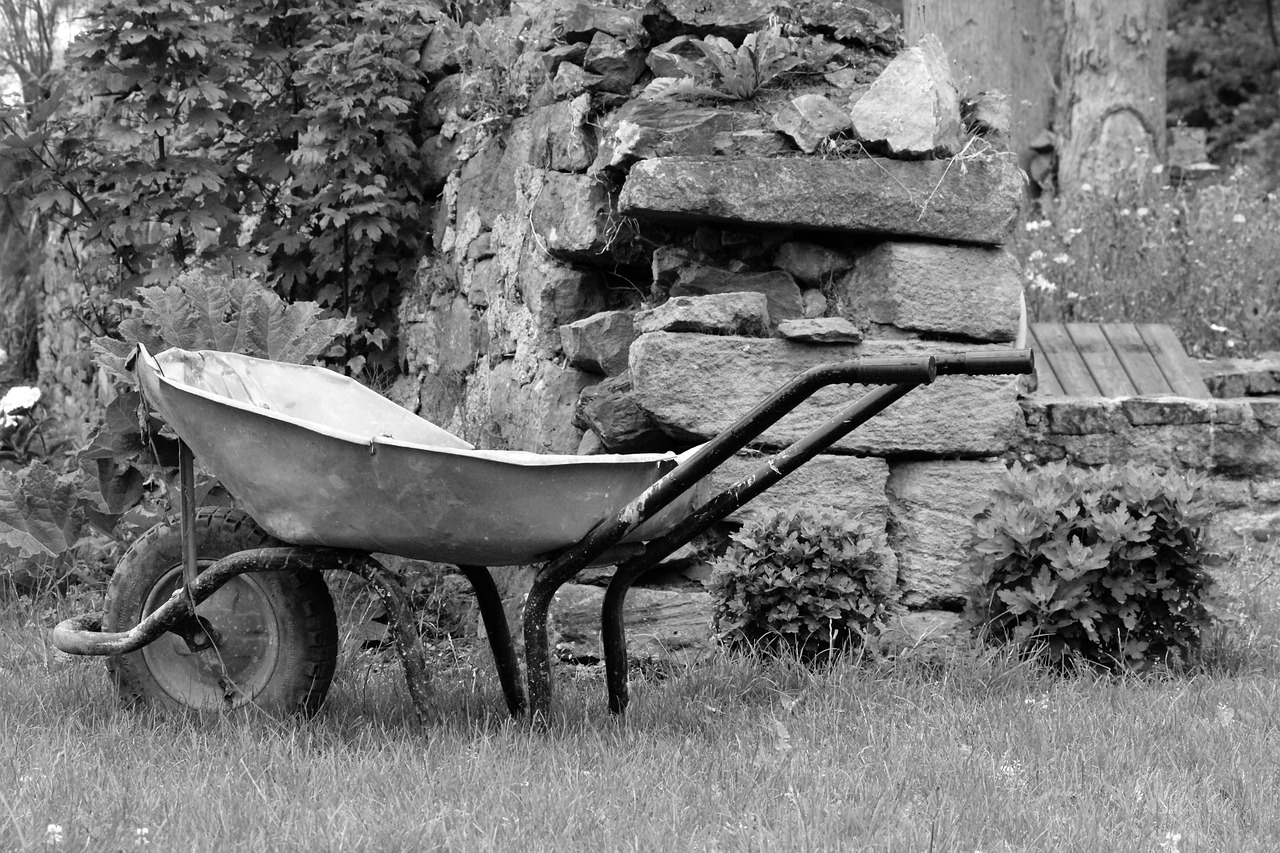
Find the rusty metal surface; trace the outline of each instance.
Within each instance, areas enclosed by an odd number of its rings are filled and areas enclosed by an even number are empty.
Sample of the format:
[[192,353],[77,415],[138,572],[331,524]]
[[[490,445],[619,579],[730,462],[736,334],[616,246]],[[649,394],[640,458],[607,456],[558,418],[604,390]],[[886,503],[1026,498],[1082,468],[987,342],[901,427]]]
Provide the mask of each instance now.
[[[496,566],[537,562],[581,540],[599,523],[613,516],[679,463],[675,454],[574,456],[479,450],[348,378],[321,368],[279,363],[226,353],[171,350],[154,357],[141,348],[134,365],[144,397],[267,532],[291,544],[359,549],[443,562]],[[704,490],[695,487],[622,540],[639,542],[662,534],[691,510]]]

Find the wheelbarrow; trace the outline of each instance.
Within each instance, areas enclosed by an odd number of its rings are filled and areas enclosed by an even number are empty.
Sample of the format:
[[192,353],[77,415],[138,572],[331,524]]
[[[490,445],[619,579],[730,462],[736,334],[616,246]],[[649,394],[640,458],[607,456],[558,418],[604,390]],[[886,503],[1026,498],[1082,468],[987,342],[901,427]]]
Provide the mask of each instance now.
[[[104,655],[120,696],[199,710],[227,710],[251,704],[277,714],[317,711],[331,683],[337,659],[337,619],[321,571],[347,570],[367,579],[386,604],[389,633],[402,662],[414,710],[425,720],[430,706],[428,669],[410,605],[400,583],[371,556],[378,553],[456,564],[472,585],[509,712],[546,717],[552,700],[551,659],[547,635],[548,611],[555,592],[589,564],[614,564],[601,615],[609,710],[622,714],[629,700],[624,605],[630,587],[646,571],[921,384],[945,375],[1030,374],[1034,368],[1030,349],[866,358],[817,365],[796,376],[708,442],[683,453],[570,456],[479,449],[347,378],[322,368],[280,363],[227,353],[171,349],[154,357],[140,345],[130,361],[144,399],[179,436],[181,516],[142,535],[120,562],[108,587],[104,613],[76,616],[55,626],[51,642],[67,654]],[[747,476],[711,496],[706,476],[824,386],[836,384],[873,386],[807,435],[768,458]],[[538,565],[523,608],[524,679],[491,567]],[[193,455],[227,487],[239,508],[196,508]]]

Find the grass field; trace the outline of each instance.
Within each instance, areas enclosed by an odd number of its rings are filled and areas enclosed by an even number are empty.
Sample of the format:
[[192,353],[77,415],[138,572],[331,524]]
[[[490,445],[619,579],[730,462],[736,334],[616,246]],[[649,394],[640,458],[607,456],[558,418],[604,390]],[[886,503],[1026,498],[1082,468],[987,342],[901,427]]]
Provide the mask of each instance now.
[[1214,639],[1205,663],[1189,677],[1057,678],[999,652],[964,652],[944,661],[849,662],[817,673],[789,663],[760,664],[726,656],[666,680],[639,683],[625,724],[604,712],[602,673],[565,668],[558,675],[559,707],[546,729],[508,721],[490,673],[457,659],[438,678],[439,709],[427,729],[418,729],[393,657],[346,650],[330,701],[315,720],[284,723],[253,717],[204,720],[149,715],[116,707],[100,662],[66,658],[46,646],[44,629],[74,605],[54,600],[10,602],[0,619],[0,850],[336,851],[340,850],[727,851],[1275,851],[1280,832],[1280,587],[1271,550],[1254,550],[1230,575],[1236,624]]

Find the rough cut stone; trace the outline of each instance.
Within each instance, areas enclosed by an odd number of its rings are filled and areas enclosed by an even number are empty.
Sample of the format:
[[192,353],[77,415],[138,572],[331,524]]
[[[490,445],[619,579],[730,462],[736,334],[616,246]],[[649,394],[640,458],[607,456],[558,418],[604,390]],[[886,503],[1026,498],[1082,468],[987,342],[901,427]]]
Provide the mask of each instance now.
[[647,219],[676,222],[716,222],[862,233],[893,234],[999,245],[1009,235],[1021,206],[1024,177],[1013,154],[970,159],[963,171],[942,160],[900,161],[881,159],[850,159],[786,158],[758,161],[723,158],[659,158],[637,162],[629,172],[620,200],[620,212]]
[[903,591],[903,603],[912,607],[933,607],[959,604],[965,599],[974,577],[960,567],[974,516],[984,509],[1007,467],[1000,461],[920,461],[892,463],[886,488],[890,509],[890,543],[897,554],[899,563],[899,583]]
[[849,115],[823,96],[811,93],[798,96],[783,104],[773,118],[775,128],[789,136],[803,152],[813,154],[826,139],[848,130],[852,125]]
[[641,47],[648,42],[648,34],[642,23],[639,10],[615,8],[596,3],[579,3],[563,22],[563,37],[570,42],[591,41],[597,33],[603,33],[621,40],[629,47]]
[[788,241],[779,246],[773,260],[775,266],[790,273],[799,281],[807,285],[816,286],[829,282],[835,276],[853,267],[855,258],[837,251],[817,244],[800,241]]
[[[729,516],[730,520],[743,522],[760,520],[778,512],[805,511],[815,515],[827,509],[845,512],[870,525],[883,529],[888,519],[888,504],[885,489],[890,467],[885,460],[873,457],[858,457],[821,454],[803,465]],[[741,453],[728,460],[711,474],[713,495],[751,474],[767,457],[761,454]]]
[[[652,661],[686,660],[703,656],[712,649],[711,630],[712,607],[708,593],[697,591],[675,591],[639,588],[628,593],[624,610],[628,657],[633,660]],[[600,630],[600,615],[604,594],[603,588],[569,583],[557,592],[549,616],[549,640],[557,657],[578,661],[598,661],[604,659]]]
[[1233,398],[1249,396],[1263,396],[1280,395],[1280,358],[1263,355],[1258,358],[1246,359],[1218,358],[1199,362],[1201,375],[1211,394],[1217,398]]
[[560,326],[559,331],[564,352],[571,366],[583,371],[611,376],[626,372],[628,363],[629,349],[636,336],[632,312],[616,310],[600,312],[578,321]]
[[1007,94],[997,91],[980,92],[974,99],[964,101],[961,106],[963,122],[967,131],[994,144],[1007,145],[1012,125],[1012,109]]
[[458,185],[456,217],[460,223],[470,210],[477,214],[484,229],[492,228],[494,220],[501,215],[510,215],[520,188],[518,178],[526,168],[572,172],[585,170],[594,156],[594,146],[586,135],[584,124],[591,96],[583,95],[575,99],[541,108],[528,115],[515,120],[500,144],[495,140],[488,143],[463,165]]
[[778,334],[782,338],[800,343],[821,344],[841,343],[846,344],[860,344],[864,338],[863,332],[846,319],[839,317],[787,320],[778,324]]
[[455,294],[437,293],[433,294],[416,294],[402,301],[399,312],[402,344],[406,361],[412,371],[424,370],[439,376],[457,377],[469,371],[487,348],[483,324],[464,296]]
[[943,658],[971,642],[969,625],[960,613],[942,610],[900,611],[890,616],[878,639],[879,650],[884,654],[896,657],[909,656],[914,659],[922,658],[927,659]]
[[1017,260],[1003,250],[927,243],[888,241],[880,244],[858,259],[857,266],[841,280],[835,289],[835,312],[854,320],[895,326],[900,329],[941,334],[988,341],[1015,341],[1020,328],[1022,284]]
[[522,384],[514,379],[514,366],[511,360],[503,360],[490,372],[486,386],[490,425],[481,443],[484,447],[516,449],[542,453],[574,454],[581,441],[581,433],[572,423],[571,413],[583,388],[595,382],[595,377],[573,369],[560,367],[549,361],[541,362],[532,382]]
[[745,292],[763,293],[767,297],[769,318],[772,322],[803,317],[801,290],[788,273],[781,271],[770,271],[755,273],[738,273],[704,265],[690,265],[679,270],[670,289],[671,296],[690,296]]
[[607,379],[582,391],[574,413],[574,426],[591,431],[606,451],[619,453],[657,451],[668,449],[671,442],[633,398],[629,373]]
[[584,60],[584,70],[589,73],[599,75],[601,79],[592,86],[593,90],[627,95],[645,68],[645,55],[643,51],[629,48],[625,43],[602,32],[596,32],[592,38]]
[[803,316],[808,319],[814,319],[823,317],[827,311],[828,301],[825,295],[818,288],[811,288],[803,291],[802,296],[802,304]]
[[964,147],[959,98],[946,55],[936,36],[928,34],[915,46],[900,53],[852,108],[852,121],[856,134],[866,141],[884,143],[893,154],[911,156],[939,155],[948,156],[956,154]]
[[664,12],[679,23],[681,31],[697,35],[716,34],[737,43],[749,33],[763,29],[768,25],[770,17],[786,10],[786,4],[771,0],[657,0],[648,7],[650,14]]
[[530,220],[544,247],[551,254],[562,259],[609,266],[632,260],[640,251],[613,213],[608,186],[599,179],[584,175],[542,171],[533,179],[539,182],[530,211]]
[[772,130],[760,128],[716,133],[713,142],[713,154],[744,159],[765,159],[774,157],[794,150],[784,135]]
[[762,337],[768,335],[769,321],[767,297],[762,293],[739,292],[696,296],[676,296],[653,308],[637,312],[635,319],[635,330],[637,334],[660,331]]
[[[659,333],[640,335],[631,349],[632,380],[638,402],[671,434],[686,439],[708,438],[723,430],[747,410],[802,371],[820,364],[866,356],[899,356],[988,349],[980,346],[932,342],[869,341],[858,347],[837,345],[814,347],[783,340]],[[836,444],[837,451],[874,455],[917,454],[991,456],[1004,452],[1023,425],[1016,378],[947,376],[912,392]],[[763,443],[777,447],[796,440],[865,392],[862,386],[832,386],[821,391],[762,435]]]
[[899,50],[903,43],[897,16],[882,5],[871,0],[793,0],[786,4],[798,13],[800,20],[808,29],[823,31],[831,30],[837,33],[842,41],[851,41],[883,53],[893,53]]
[[568,62],[564,62],[559,65],[552,80],[552,89],[554,96],[561,100],[580,96],[587,93],[604,79],[599,75],[590,74],[578,65]]
[[725,111],[674,101],[638,99],[627,103],[608,119],[601,137],[598,155],[590,168],[593,173],[608,167],[622,166],[639,159],[679,155],[706,155],[715,153],[715,141],[718,135],[736,129],[737,123],[733,115]]

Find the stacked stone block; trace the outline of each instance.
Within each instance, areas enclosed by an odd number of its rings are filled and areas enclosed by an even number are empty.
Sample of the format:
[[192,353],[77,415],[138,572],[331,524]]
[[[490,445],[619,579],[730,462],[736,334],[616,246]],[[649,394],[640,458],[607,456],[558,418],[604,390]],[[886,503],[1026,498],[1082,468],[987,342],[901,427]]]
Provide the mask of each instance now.
[[[1010,347],[1020,331],[1020,287],[1018,266],[1002,248],[1022,204],[1023,178],[1014,159],[962,128],[956,91],[936,41],[903,50],[891,18],[866,0],[794,3],[658,0],[641,10],[573,4],[514,23],[547,75],[530,98],[530,111],[487,140],[437,145],[445,175],[432,256],[423,263],[417,291],[404,298],[400,318],[409,373],[394,389],[398,399],[481,446],[565,453],[678,449],[713,436],[792,376],[815,364],[863,356],[920,354]],[[776,508],[849,511],[889,531],[903,608],[955,611],[965,591],[957,562],[968,527],[1023,422],[1013,377],[946,377],[911,394],[736,514],[736,523]],[[823,70],[763,89],[748,101],[667,98],[696,37],[719,35],[738,43],[779,21],[821,45],[833,59]],[[656,646],[672,651],[705,647],[706,634],[687,627],[707,615],[702,566],[689,564],[667,571],[668,590],[692,609],[652,628]],[[826,388],[761,436],[759,446],[714,476],[726,486],[761,454],[797,439],[864,388]],[[568,656],[594,656],[577,622],[558,616]],[[565,612],[590,612],[594,594],[568,587]],[[466,92],[466,73],[460,70],[438,88]],[[903,622],[936,627],[949,619],[925,614]]]

